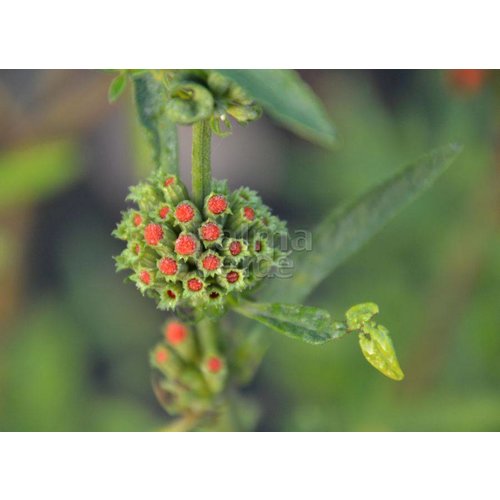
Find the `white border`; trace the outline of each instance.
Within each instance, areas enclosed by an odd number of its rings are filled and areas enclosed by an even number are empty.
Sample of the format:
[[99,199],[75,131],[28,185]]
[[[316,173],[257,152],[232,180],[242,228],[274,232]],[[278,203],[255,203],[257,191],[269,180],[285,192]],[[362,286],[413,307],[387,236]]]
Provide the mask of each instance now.
[[147,0],[133,2],[111,0],[64,3],[60,0],[26,0],[5,2],[2,6],[1,55],[0,65],[5,68],[153,68],[220,67],[267,68],[272,67],[317,68],[410,68],[499,67],[498,34],[498,16],[495,2],[483,0],[472,2],[453,2],[445,0],[394,1],[345,0],[341,1],[312,0],[292,2],[257,0],[250,2],[190,0],[172,2]]
[[33,498],[56,500],[60,499],[153,499],[172,498],[210,500],[298,499],[302,500],[339,499],[374,499],[494,498],[498,491],[496,481],[498,434],[478,433],[271,433],[202,433],[180,434],[156,433],[14,433],[0,435],[1,454],[0,459],[0,498],[11,500]]

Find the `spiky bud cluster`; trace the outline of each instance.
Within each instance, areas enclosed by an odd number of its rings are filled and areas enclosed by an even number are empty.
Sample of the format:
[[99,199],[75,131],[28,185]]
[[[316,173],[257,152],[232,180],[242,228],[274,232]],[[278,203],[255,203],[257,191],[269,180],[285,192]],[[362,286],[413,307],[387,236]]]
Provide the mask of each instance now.
[[218,396],[224,390],[228,375],[228,369],[226,361],[216,347],[203,341],[200,337],[196,327],[191,327],[176,321],[171,321],[166,324],[164,331],[164,339],[156,345],[150,354],[150,361],[154,371],[154,386],[157,397],[166,410],[173,415],[189,412],[194,413],[201,413],[213,408]]
[[150,179],[131,188],[127,199],[136,203],[139,208],[127,210],[113,234],[118,238],[127,241],[127,248],[116,258],[117,270],[132,270],[130,278],[144,295],[154,298],[160,309],[173,309],[179,306],[195,306],[204,305],[222,308],[229,293],[247,291],[256,285],[285,254],[278,245],[287,234],[285,224],[274,216],[255,191],[245,188],[240,188],[230,193],[225,182],[214,181],[211,193],[205,198],[203,207],[197,207],[190,199],[186,188],[177,176],[166,176],[155,173]]

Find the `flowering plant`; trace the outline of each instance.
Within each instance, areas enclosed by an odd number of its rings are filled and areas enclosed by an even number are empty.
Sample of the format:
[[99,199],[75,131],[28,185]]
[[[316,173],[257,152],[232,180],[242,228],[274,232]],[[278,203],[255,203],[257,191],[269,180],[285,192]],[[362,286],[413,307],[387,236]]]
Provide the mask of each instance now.
[[[124,89],[129,79],[133,82],[139,118],[149,138],[156,167],[147,180],[131,188],[128,200],[136,205],[125,212],[113,235],[126,242],[126,247],[116,259],[117,270],[126,270],[141,293],[155,300],[159,309],[174,311],[178,319],[166,323],[163,340],[152,349],[153,386],[158,399],[169,414],[181,416],[172,429],[214,428],[243,406],[235,388],[251,379],[266,349],[264,326],[294,338],[314,344],[320,344],[346,336],[357,335],[362,353],[370,364],[392,380],[402,380],[403,376],[388,330],[375,321],[379,306],[370,302],[352,306],[341,321],[334,321],[326,310],[301,304],[313,289],[344,260],[361,246],[403,207],[429,186],[458,155],[460,148],[452,144],[425,155],[355,201],[332,211],[312,234],[313,248],[307,252],[289,252],[286,243],[289,237],[286,226],[252,189],[243,187],[230,192],[225,181],[212,179],[210,158],[212,134],[229,136],[232,121],[243,124],[259,119],[263,110],[296,133],[325,147],[333,147],[337,142],[336,130],[318,100],[296,73],[285,70],[198,70],[166,71],[124,70],[112,81],[109,100],[115,100]],[[178,168],[177,125],[188,125],[193,127],[191,192],[181,181]],[[257,327],[244,322],[243,328],[229,328],[221,321],[230,310],[257,322]],[[293,268],[292,276],[284,279],[265,280],[282,267]]]

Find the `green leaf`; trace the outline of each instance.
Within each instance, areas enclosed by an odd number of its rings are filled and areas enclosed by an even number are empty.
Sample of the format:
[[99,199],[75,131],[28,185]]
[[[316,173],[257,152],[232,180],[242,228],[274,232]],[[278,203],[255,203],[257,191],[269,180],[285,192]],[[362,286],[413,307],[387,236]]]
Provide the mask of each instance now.
[[351,307],[345,314],[347,326],[349,330],[356,330],[360,329],[376,315],[379,313],[379,308],[377,304],[371,303],[362,303]]
[[127,85],[127,78],[128,80],[127,73],[123,72],[116,76],[112,81],[109,87],[108,92],[108,101],[111,103],[115,102],[121,95],[124,91]]
[[363,332],[359,336],[359,343],[363,354],[370,364],[384,375],[394,380],[399,381],[403,379],[404,375],[400,367],[388,330],[381,325],[364,325]]
[[337,140],[335,128],[326,113],[322,104],[310,88],[299,76],[295,71],[282,69],[272,70],[252,69],[248,70],[238,69],[216,70],[229,78],[242,87],[258,102],[262,105],[269,115],[300,136],[326,147],[333,147]]
[[449,145],[442,148],[432,151],[406,167],[382,184],[368,192],[355,202],[334,210],[317,226],[312,235],[313,251],[293,254],[294,274],[291,279],[275,279],[262,293],[264,300],[278,296],[290,302],[300,302],[339,265],[359,249],[391,220],[398,212],[430,187],[433,183],[457,157],[462,148],[456,145]]
[[51,196],[54,193],[66,187],[77,180],[81,174],[81,170],[76,149],[72,143],[65,141],[58,141],[42,144],[37,144],[25,149],[6,152],[0,155],[0,209],[11,206],[33,203]]
[[133,79],[135,90],[136,104],[140,122],[144,128],[153,152],[153,157],[156,167],[167,174],[178,175],[178,150],[177,127],[165,114],[165,109],[167,98],[165,86],[162,81],[150,72],[137,74]]
[[347,332],[344,323],[334,322],[327,311],[318,308],[300,305],[273,303],[255,303],[244,301],[238,304],[235,308],[236,311],[249,318],[258,321],[271,328],[290,337],[312,344],[322,344],[328,341],[342,337]]

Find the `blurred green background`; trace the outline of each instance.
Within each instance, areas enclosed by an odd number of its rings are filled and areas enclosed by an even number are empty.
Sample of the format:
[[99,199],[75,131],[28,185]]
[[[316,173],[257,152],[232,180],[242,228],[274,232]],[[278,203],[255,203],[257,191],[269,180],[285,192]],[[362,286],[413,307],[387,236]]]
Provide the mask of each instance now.
[[[436,185],[321,285],[309,301],[339,316],[352,304],[368,300],[377,302],[382,310],[380,321],[390,329],[407,378],[399,384],[385,378],[366,364],[355,341],[345,339],[321,347],[309,346],[268,331],[272,346],[255,380],[243,393],[261,406],[257,430],[317,431],[500,431],[500,126],[493,77],[476,93],[458,92],[442,71],[305,71],[300,73],[320,95],[342,135],[342,148],[328,152],[291,135],[266,118],[243,128],[238,126],[229,138],[215,140],[213,151],[214,174],[236,187],[244,183],[260,191],[265,201],[294,228],[311,228],[332,207],[358,195],[422,153],[454,140],[465,146],[464,153]],[[128,187],[152,167],[148,148],[136,121],[130,91],[112,107],[106,102],[107,86],[114,75],[90,71],[0,71],[0,431],[136,431],[160,429],[168,420],[152,394],[147,351],[159,337],[165,315],[114,272],[113,259],[122,246],[110,236],[122,208]],[[188,181],[190,130],[183,127],[180,138],[183,178]]]

